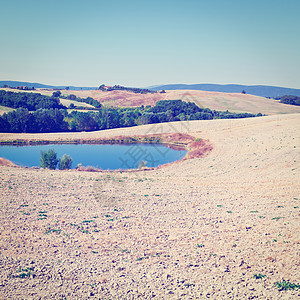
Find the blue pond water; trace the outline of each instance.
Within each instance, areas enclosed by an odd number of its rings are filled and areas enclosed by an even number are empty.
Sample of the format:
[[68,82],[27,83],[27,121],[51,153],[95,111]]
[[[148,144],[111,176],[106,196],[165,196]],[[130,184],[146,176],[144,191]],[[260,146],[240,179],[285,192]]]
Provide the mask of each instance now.
[[54,144],[50,145],[20,146],[0,146],[0,157],[3,157],[19,165],[28,167],[39,166],[40,162],[40,151],[46,151],[53,148],[57,153],[57,157],[61,158],[63,154],[67,154],[71,156],[73,160],[72,168],[74,168],[80,163],[85,166],[92,166],[100,168],[104,170],[127,169],[133,169],[137,168],[140,161],[147,161],[147,167],[156,167],[163,164],[172,162],[179,160],[185,156],[186,151],[182,150],[175,150],[162,145],[154,144],[109,145],[71,144],[63,144],[61,145]]

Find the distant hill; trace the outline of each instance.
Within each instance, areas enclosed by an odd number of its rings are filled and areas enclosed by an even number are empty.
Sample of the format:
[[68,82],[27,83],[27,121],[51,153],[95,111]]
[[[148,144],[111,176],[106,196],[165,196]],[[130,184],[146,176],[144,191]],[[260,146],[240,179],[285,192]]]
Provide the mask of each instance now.
[[69,87],[70,90],[93,90],[99,88],[97,87],[84,87],[66,86],[58,86],[48,85],[37,83],[26,82],[16,81],[0,81],[0,87],[2,87],[5,85],[9,86],[10,87],[26,86],[30,88],[34,87],[35,89],[38,88],[60,89],[66,89],[64,88]]
[[[296,89],[280,87],[272,86],[257,85],[253,86],[232,84],[225,85],[215,84],[168,84],[166,85],[160,85],[149,87],[147,88],[154,91],[161,90],[198,90],[215,92],[234,93],[240,93],[244,90],[248,94],[264,97],[277,98],[281,97],[285,95],[289,95],[300,96],[300,89]],[[61,86],[47,85],[39,83],[24,82],[18,81],[0,81],[0,87],[7,85],[11,87],[23,86],[38,88],[61,89],[65,89],[67,86]],[[99,87],[84,87],[68,86],[69,88],[71,90],[97,90]]]
[[240,93],[244,90],[248,94],[264,97],[269,97],[273,98],[276,97],[280,97],[284,95],[289,95],[300,96],[300,89],[296,89],[280,87],[259,85],[252,86],[244,85],[230,84],[226,85],[212,84],[170,84],[166,85],[163,85],[150,87],[149,89],[156,90],[199,90],[216,92],[233,93]]

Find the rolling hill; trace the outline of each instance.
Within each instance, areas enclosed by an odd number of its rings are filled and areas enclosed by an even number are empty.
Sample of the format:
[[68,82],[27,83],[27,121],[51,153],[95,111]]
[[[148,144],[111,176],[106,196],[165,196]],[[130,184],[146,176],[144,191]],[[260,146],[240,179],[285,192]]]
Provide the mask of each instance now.
[[158,100],[182,100],[188,102],[193,102],[200,107],[223,111],[229,110],[230,111],[239,113],[246,112],[255,114],[260,113],[270,115],[279,114],[296,113],[300,113],[300,107],[280,103],[274,100],[249,94],[233,93],[211,92],[196,90],[166,90],[166,93],[142,94],[138,94],[127,91],[106,91],[104,92],[99,90],[81,91],[72,91],[63,91],[64,95],[73,94],[82,98],[91,97],[99,101],[102,105],[107,106],[130,107],[137,107],[142,105],[147,106],[147,105],[154,106]]
[[[226,85],[214,84],[169,84],[165,85],[159,85],[148,87],[146,88],[153,90],[159,91],[160,90],[197,90],[217,92],[232,93],[240,93],[244,90],[248,94],[264,97],[268,97],[272,98],[279,97],[286,95],[291,95],[300,96],[300,89],[287,88],[274,86],[257,85],[249,86],[251,85],[246,85],[230,84]],[[18,81],[0,81],[0,87],[3,87],[5,85],[12,87],[23,86],[38,88],[60,89],[64,89],[67,87],[66,85],[60,86],[48,85],[39,83],[35,83]],[[72,90],[97,90],[99,87],[84,87],[68,86],[71,91]]]
[[269,97],[273,98],[278,97],[285,95],[291,95],[300,96],[300,89],[296,89],[280,87],[272,86],[257,85],[253,86],[243,85],[230,84],[226,85],[214,84],[189,84],[191,85],[183,84],[170,84],[166,85],[162,85],[149,88],[155,90],[195,90],[210,91],[230,93],[240,93],[244,90],[248,94],[264,97]]

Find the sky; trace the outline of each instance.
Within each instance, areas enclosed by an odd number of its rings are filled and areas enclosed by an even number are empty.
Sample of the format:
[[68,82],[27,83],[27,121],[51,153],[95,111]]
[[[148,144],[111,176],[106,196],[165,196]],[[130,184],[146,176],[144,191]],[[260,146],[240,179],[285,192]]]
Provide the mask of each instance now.
[[53,0],[49,1],[33,0],[0,0],[1,7],[0,28],[0,80],[11,80],[33,82],[55,85],[98,86],[102,84],[138,87],[175,83],[191,84],[206,83],[229,84],[265,85],[300,88],[300,0],[147,0],[111,0],[107,1],[97,0]]

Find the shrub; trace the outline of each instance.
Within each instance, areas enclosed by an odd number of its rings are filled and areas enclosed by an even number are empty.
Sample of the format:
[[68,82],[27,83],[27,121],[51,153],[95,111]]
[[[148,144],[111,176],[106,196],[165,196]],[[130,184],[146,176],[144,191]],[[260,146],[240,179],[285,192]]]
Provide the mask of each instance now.
[[143,160],[141,161],[140,161],[138,165],[138,169],[142,169],[142,168],[146,167],[147,163],[148,162]]
[[59,162],[58,166],[59,170],[71,169],[72,162],[72,158],[68,155],[64,154],[62,158],[59,161]]
[[51,149],[47,151],[41,151],[40,158],[40,167],[55,170],[59,160],[57,158],[57,153],[52,149]]

